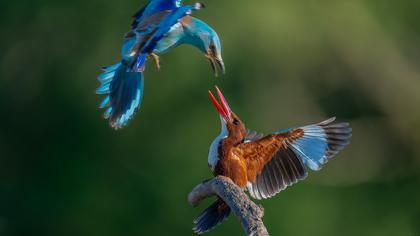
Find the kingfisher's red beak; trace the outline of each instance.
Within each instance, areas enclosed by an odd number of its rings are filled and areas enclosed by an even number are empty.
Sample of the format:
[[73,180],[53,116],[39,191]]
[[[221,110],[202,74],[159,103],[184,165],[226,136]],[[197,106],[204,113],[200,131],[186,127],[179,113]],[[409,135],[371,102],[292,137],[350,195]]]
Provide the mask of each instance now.
[[215,97],[210,90],[208,91],[211,99],[214,105],[219,113],[224,119],[226,121],[230,120],[232,112],[230,108],[228,103],[222,93],[216,85],[216,89],[220,103],[217,101]]

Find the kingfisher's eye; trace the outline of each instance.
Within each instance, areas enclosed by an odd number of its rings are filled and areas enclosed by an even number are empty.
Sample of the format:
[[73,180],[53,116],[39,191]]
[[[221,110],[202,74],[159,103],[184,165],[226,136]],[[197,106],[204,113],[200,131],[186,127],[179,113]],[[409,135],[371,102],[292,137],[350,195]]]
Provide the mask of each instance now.
[[234,119],[233,124],[235,125],[239,125],[240,122],[238,121],[240,120]]

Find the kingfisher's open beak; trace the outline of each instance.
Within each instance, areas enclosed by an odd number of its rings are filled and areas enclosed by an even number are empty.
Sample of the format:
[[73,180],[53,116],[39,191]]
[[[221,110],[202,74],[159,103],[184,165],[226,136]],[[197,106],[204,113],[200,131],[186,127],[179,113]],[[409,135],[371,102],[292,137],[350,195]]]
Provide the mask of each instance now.
[[220,103],[218,102],[210,90],[208,91],[211,99],[214,105],[221,116],[225,121],[226,122],[230,120],[231,118],[232,111],[231,110],[228,103],[222,93],[216,85],[216,89]]
[[220,70],[222,74],[225,74],[225,67],[224,62],[221,56],[215,56],[212,54],[208,54],[210,55],[206,55],[206,56],[210,62],[213,70],[216,77],[218,77],[219,73]]

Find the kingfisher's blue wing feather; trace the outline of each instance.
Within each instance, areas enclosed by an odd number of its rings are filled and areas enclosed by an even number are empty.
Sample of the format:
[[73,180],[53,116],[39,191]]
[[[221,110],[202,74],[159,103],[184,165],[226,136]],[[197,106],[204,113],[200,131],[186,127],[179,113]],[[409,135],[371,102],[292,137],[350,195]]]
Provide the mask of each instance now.
[[311,169],[316,171],[321,169],[327,162],[346,146],[349,144],[352,133],[352,129],[350,128],[348,123],[334,123],[335,117],[317,124],[305,126],[300,128],[303,132],[303,136],[292,141],[290,141],[290,147],[301,159],[306,166]]
[[132,29],[135,29],[144,16],[148,16],[163,11],[173,10],[182,6],[182,0],[151,0],[147,5],[142,8],[133,16],[135,19],[132,24]]
[[103,118],[109,119],[110,124],[113,128],[118,129],[122,128],[128,124],[128,123],[139,109],[143,95],[144,83],[143,74],[136,72],[128,72],[127,66],[125,62],[106,68],[103,74],[98,77],[99,81],[101,82],[101,86],[97,90],[97,94],[105,94],[107,95],[100,105],[100,108],[107,108]]
[[[347,146],[352,135],[352,130],[347,123],[334,123],[335,117],[323,122],[298,128],[290,129],[278,132],[256,141],[243,144],[243,148],[250,152],[258,152],[251,156],[247,161],[252,162],[261,168],[258,175],[256,177],[255,181],[249,182],[247,186],[251,196],[257,199],[264,199],[272,197],[286,188],[307,177],[308,169],[317,171],[321,169],[327,162],[346,146]],[[273,153],[273,147],[278,147],[276,148]],[[264,163],[262,165],[257,163]]]

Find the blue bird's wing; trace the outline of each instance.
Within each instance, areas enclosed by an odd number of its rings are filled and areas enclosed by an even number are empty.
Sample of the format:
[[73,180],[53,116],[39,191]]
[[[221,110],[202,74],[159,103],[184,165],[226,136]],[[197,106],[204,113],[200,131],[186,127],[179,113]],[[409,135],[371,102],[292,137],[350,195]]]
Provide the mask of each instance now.
[[352,130],[347,123],[334,123],[335,117],[323,122],[272,134],[258,140],[242,144],[238,146],[245,154],[244,158],[247,162],[247,166],[252,166],[255,173],[247,174],[253,175],[254,179],[249,180],[248,187],[251,196],[257,199],[263,199],[272,197],[287,187],[292,185],[307,177],[307,168],[315,171],[319,170],[334,156],[348,145],[351,137]]
[[194,5],[184,6],[180,7],[170,12],[160,23],[157,27],[155,32],[153,32],[152,36],[146,41],[142,47],[141,52],[138,57],[137,62],[134,67],[132,71],[143,71],[144,69],[146,59],[148,54],[152,53],[155,48],[160,40],[168,33],[173,26],[179,22],[179,20],[186,16],[191,14],[193,11],[200,10],[204,6],[198,3]]
[[101,86],[96,90],[97,94],[104,94],[108,96],[100,103],[100,108],[105,108],[107,109],[104,115],[104,119],[109,119],[110,125],[115,129],[120,129],[127,125],[138,110],[142,101],[144,85],[143,73],[133,72],[127,72],[127,65],[123,62],[115,65],[104,68],[104,73],[97,78],[101,82]]
[[162,21],[158,27],[158,29],[154,35],[150,38],[145,46],[142,51],[142,53],[151,53],[156,45],[165,35],[171,28],[173,26],[178,23],[180,19],[181,19],[187,15],[190,15],[193,11],[201,9],[199,8],[201,7],[194,6],[190,5],[192,6],[184,6],[177,9],[173,11]]
[[182,6],[182,0],[151,0],[147,5],[142,8],[133,16],[134,20],[132,24],[132,29],[138,28],[137,27],[137,25],[142,21],[143,17],[145,17],[163,11],[173,10]]
[[150,29],[155,29],[159,27],[161,23],[167,16],[171,14],[172,11],[168,10],[164,10],[166,11],[162,11],[149,15],[143,17],[141,22],[138,23],[134,29],[133,27],[133,31],[141,35],[148,34],[153,30]]
[[[126,33],[122,50],[122,55],[125,61],[135,61],[144,46],[153,35],[159,30],[159,26],[164,19],[172,12],[170,11],[162,11],[143,18],[143,20],[137,25],[135,29],[127,33]],[[129,70],[132,70],[132,65],[130,64]]]

